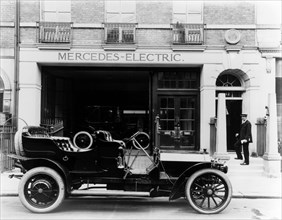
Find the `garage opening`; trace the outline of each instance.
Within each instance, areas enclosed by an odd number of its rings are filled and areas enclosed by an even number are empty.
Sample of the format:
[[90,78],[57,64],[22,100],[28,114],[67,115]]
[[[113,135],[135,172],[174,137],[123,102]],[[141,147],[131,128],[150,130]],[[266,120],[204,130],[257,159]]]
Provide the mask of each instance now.
[[127,137],[139,130],[150,133],[149,123],[150,77],[149,71],[135,68],[109,67],[74,67],[42,66],[42,100],[41,125],[53,125],[63,129],[63,135],[68,136],[72,136],[78,131],[87,130],[90,126],[97,130],[100,129],[110,131],[114,139],[119,139]]

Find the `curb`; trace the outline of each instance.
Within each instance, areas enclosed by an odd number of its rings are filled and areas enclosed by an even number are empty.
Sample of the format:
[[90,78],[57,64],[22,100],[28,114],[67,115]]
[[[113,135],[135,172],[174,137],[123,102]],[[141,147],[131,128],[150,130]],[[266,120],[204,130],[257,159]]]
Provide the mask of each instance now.
[[282,196],[272,196],[256,195],[232,195],[232,198],[237,199],[282,199]]
[[0,197],[17,197],[18,195],[18,193],[2,193],[1,195],[0,193]]

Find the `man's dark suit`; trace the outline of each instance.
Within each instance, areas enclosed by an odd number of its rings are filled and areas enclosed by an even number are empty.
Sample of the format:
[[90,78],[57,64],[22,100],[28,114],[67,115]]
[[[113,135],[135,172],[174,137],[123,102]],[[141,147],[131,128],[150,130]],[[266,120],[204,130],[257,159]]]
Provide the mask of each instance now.
[[[239,137],[234,146],[235,146],[237,157],[237,158],[242,159],[241,150],[241,144],[243,145],[243,149],[244,157],[245,161],[243,161],[247,164],[249,164],[249,143],[252,143],[251,123],[247,120],[245,122],[241,124],[240,129]],[[243,143],[240,141],[245,140],[247,141]]]

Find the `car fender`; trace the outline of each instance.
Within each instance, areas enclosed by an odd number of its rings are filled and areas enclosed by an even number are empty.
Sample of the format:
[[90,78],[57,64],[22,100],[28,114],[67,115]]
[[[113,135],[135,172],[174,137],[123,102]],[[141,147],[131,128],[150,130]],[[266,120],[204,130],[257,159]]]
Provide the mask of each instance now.
[[[56,170],[61,174],[66,186],[67,193],[69,193],[71,192],[71,188],[69,183],[71,182],[71,178],[68,170],[61,164],[56,161],[53,160],[48,158],[30,158],[22,156],[16,155],[9,155],[9,157],[20,160],[23,165],[24,168],[29,170],[33,168],[38,167],[38,165],[42,165],[47,166]],[[35,163],[36,165],[36,166],[34,165]]]
[[178,178],[174,184],[171,191],[169,196],[169,200],[173,200],[181,197],[183,192],[183,190],[181,190],[185,185],[186,182],[185,179],[190,176],[197,171],[201,169],[211,168],[211,163],[198,163],[194,165],[185,170]]

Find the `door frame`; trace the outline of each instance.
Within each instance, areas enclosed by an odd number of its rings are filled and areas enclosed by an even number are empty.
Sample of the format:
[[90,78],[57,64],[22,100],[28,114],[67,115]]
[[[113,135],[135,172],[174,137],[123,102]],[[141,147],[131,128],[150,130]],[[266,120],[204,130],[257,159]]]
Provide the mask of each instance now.
[[[158,86],[158,81],[157,76],[159,71],[155,70],[157,71],[152,72],[151,75],[150,79],[152,80],[151,87],[151,105],[152,111],[151,118],[151,122],[154,122],[156,118],[158,115],[158,97],[161,96],[195,96],[196,98],[196,109],[195,114],[196,124],[196,128],[195,134],[196,132],[195,144],[194,151],[199,151],[200,149],[200,92],[199,88],[197,89],[159,89]],[[153,123],[151,123],[152,127],[152,131],[153,135],[152,134],[153,140],[154,138],[153,142],[156,146],[157,141],[155,140],[156,138],[156,131],[155,127]],[[189,68],[186,69],[189,70]],[[185,151],[187,151],[186,148]],[[200,75],[199,78],[200,80]]]

